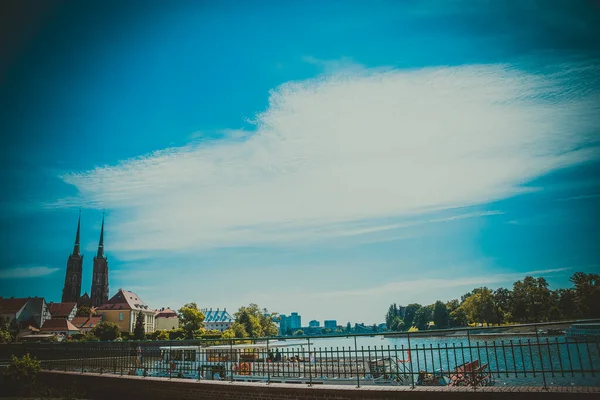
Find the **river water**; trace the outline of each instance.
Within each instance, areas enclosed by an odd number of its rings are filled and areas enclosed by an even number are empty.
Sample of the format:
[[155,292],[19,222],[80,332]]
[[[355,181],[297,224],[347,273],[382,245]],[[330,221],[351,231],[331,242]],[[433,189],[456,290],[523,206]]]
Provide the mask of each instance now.
[[[545,380],[547,386],[600,386],[600,346],[598,341],[590,342],[578,342],[566,339],[564,335],[547,335],[523,334],[525,335],[485,336],[481,335],[432,337],[414,335],[398,337],[372,336],[317,338],[310,339],[310,352],[314,352],[317,358],[339,357],[346,358],[384,358],[389,357],[396,360],[405,360],[405,365],[413,372],[454,371],[455,367],[469,361],[478,360],[481,365],[486,364],[493,375],[496,385],[525,385],[542,386]],[[290,347],[285,349],[286,354],[297,352],[301,354],[309,354],[309,340],[288,340]]]

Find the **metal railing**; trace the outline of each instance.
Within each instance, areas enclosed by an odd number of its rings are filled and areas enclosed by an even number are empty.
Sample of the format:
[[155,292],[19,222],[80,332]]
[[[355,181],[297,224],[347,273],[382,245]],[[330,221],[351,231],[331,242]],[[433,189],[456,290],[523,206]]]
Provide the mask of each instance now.
[[318,384],[436,386],[466,386],[473,387],[506,385],[517,386],[600,386],[600,334],[577,337],[567,337],[564,332],[569,329],[571,323],[562,323],[415,332],[270,338],[258,339],[223,339],[166,341],[9,344],[1,350],[6,354],[22,355],[28,353],[40,360],[44,369],[49,370],[163,377],[168,378],[211,379],[235,381],[292,382],[313,385]]

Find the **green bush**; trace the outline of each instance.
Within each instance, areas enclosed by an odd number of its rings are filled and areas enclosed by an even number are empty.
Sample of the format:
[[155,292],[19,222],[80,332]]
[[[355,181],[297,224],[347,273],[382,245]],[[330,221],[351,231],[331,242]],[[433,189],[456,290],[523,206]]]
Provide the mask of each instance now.
[[3,371],[2,376],[3,385],[1,385],[6,388],[6,394],[29,395],[32,393],[35,386],[38,373],[41,371],[41,366],[39,361],[27,354],[20,358],[13,355],[7,368]]

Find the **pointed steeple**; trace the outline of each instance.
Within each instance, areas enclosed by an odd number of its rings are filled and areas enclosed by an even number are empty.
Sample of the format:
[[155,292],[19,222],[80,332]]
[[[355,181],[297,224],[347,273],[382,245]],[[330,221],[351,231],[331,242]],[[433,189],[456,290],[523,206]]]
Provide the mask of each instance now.
[[79,213],[78,224],[75,242],[73,251],[73,255],[79,255],[80,253],[80,226],[81,214],[81,210],[80,208]]
[[98,249],[97,256],[98,258],[102,258],[104,255],[103,235],[104,225],[104,214],[103,212],[102,222],[100,239]]

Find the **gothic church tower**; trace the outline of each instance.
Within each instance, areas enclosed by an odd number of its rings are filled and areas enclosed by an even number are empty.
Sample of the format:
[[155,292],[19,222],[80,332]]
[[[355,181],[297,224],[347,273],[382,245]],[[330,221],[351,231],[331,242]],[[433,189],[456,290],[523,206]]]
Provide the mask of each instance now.
[[108,261],[104,253],[103,235],[104,227],[104,213],[103,215],[101,233],[97,254],[93,262],[93,271],[91,293],[91,303],[93,307],[97,307],[108,302],[109,287],[108,286]]
[[67,267],[65,279],[62,296],[62,302],[78,302],[80,297],[82,277],[83,256],[80,252],[80,228],[81,210],[79,214],[78,224],[75,242],[73,252],[69,257],[67,263]]

